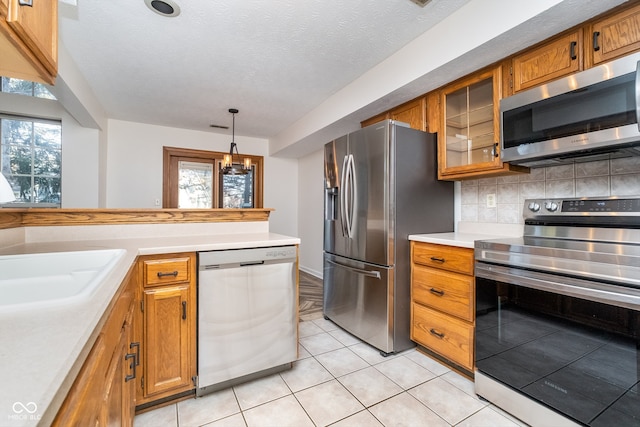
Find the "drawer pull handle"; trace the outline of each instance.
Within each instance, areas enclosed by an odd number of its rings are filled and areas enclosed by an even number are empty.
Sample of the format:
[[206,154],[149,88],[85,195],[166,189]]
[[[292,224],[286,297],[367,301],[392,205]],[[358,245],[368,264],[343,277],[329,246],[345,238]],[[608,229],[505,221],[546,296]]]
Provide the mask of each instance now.
[[444,263],[445,261],[445,259],[444,258],[436,257],[432,256],[430,259],[435,262]]
[[439,296],[444,296],[444,291],[433,288],[431,288],[430,291],[432,293]]
[[444,333],[441,333],[432,328],[431,327],[430,332],[431,334],[441,339],[442,339],[446,336],[445,335]]
[[178,275],[178,271],[175,271],[171,272],[159,272],[157,273],[157,277],[160,278],[164,277],[171,276],[177,277]]
[[26,6],[33,7],[33,0],[19,0],[18,4],[21,6]]

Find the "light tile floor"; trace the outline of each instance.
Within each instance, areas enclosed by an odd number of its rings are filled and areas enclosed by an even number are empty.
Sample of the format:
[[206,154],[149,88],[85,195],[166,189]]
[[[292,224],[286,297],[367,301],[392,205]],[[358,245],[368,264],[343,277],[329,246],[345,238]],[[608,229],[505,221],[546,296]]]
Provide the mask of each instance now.
[[381,356],[377,350],[342,330],[331,322],[321,318],[300,323],[299,358],[290,370],[245,383],[198,398],[184,401],[135,416],[135,427],[188,427],[192,426],[225,427],[278,427],[333,426],[337,427],[366,426],[435,426],[498,426],[513,427],[526,425],[494,406],[476,397],[472,382],[429,357],[414,349],[386,357]]

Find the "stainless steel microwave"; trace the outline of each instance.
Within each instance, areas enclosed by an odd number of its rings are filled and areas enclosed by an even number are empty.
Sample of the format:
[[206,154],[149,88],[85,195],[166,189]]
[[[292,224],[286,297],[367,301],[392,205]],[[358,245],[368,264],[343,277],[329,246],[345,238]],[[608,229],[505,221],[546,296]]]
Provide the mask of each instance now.
[[503,161],[524,166],[537,167],[631,156],[640,156],[640,71],[639,67],[640,53],[636,53],[514,95],[500,100],[501,142],[501,157]]

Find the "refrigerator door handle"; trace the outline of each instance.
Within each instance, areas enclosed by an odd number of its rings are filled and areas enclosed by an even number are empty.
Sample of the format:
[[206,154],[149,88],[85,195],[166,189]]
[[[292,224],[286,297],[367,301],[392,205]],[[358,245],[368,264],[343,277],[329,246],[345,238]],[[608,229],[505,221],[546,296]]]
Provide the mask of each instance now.
[[349,238],[353,238],[354,232],[355,218],[355,214],[357,210],[357,187],[355,165],[354,159],[352,154],[350,154],[348,162],[349,172],[349,195],[350,199],[349,203],[348,226],[347,233]]
[[340,220],[340,224],[343,237],[347,234],[346,215],[346,186],[348,162],[348,156],[345,156],[343,160],[343,165],[341,173],[340,182]]
[[350,266],[334,261],[330,259],[325,260],[331,264],[335,265],[366,276],[368,277],[372,277],[377,279],[381,279],[381,276],[379,271],[370,270],[362,269]]

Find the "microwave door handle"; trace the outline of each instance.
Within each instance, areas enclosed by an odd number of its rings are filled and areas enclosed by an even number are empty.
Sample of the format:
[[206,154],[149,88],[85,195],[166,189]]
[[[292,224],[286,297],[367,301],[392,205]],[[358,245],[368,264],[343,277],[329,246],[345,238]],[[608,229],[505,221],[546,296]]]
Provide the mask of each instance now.
[[640,61],[638,61],[636,65],[635,88],[635,94],[636,116],[636,121],[638,126],[639,132],[640,130]]

